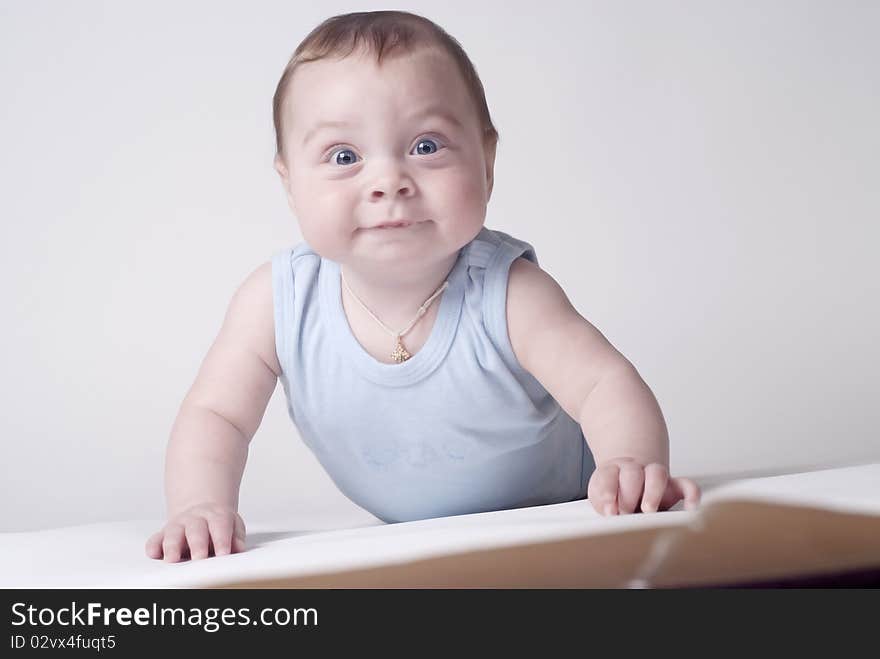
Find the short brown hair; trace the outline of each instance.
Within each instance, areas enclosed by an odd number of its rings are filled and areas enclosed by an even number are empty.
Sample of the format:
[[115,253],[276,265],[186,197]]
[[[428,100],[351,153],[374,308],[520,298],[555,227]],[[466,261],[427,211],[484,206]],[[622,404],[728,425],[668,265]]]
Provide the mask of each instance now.
[[276,143],[276,155],[284,159],[282,135],[282,105],[296,67],[301,64],[330,57],[347,57],[359,46],[375,54],[377,62],[380,66],[385,56],[410,53],[424,46],[436,46],[449,54],[457,65],[476,108],[483,128],[484,144],[497,144],[499,137],[490,116],[482,84],[474,66],[458,41],[429,19],[408,11],[377,11],[349,13],[328,18],[310,32],[294,51],[277,85],[273,100],[273,115]]

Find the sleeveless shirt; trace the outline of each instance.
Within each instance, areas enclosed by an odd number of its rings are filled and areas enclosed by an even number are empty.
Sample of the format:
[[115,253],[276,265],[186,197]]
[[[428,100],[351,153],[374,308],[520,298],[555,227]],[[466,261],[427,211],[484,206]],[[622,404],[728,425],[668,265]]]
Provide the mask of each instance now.
[[[341,299],[340,264],[317,255],[305,241],[272,255],[272,280],[276,348],[288,413],[302,439],[343,494],[382,521],[395,522],[556,503],[584,498],[595,463],[579,424],[567,414],[536,378],[520,365],[510,344],[506,319],[507,280],[512,261],[521,256],[539,264],[533,246],[510,235],[484,226],[472,241],[460,249],[445,291],[432,303],[440,306],[426,344],[409,359],[396,365],[379,362],[358,343],[347,321]],[[389,335],[389,354],[394,343]]]

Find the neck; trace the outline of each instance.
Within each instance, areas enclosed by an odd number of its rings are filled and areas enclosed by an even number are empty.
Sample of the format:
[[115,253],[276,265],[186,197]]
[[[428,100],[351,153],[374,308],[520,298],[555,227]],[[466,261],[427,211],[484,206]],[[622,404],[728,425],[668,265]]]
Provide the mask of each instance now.
[[[422,264],[418,270],[392,266],[367,270],[350,263],[340,264],[341,269],[350,288],[360,301],[387,326],[394,330],[400,330],[413,320],[420,306],[428,300],[449,277],[458,256],[458,251],[440,260]],[[428,314],[439,304],[445,292],[433,299],[428,308]],[[350,295],[343,284],[343,295]],[[358,306],[356,301],[351,301]]]

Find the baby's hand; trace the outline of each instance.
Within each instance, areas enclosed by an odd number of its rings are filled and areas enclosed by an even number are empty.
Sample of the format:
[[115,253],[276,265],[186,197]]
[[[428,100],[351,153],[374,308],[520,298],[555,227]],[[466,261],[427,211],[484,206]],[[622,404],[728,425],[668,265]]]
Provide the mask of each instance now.
[[212,554],[216,556],[245,551],[246,528],[242,519],[232,508],[220,504],[206,503],[193,506],[169,519],[164,528],[151,536],[146,542],[145,549],[147,556],[151,558],[174,562],[190,557],[194,560],[205,558]]
[[657,463],[643,465],[631,458],[618,458],[604,463],[596,468],[591,477],[588,486],[588,497],[596,511],[603,515],[627,514],[638,510],[640,505],[641,512],[655,512],[659,510],[667,510],[683,498],[686,511],[695,509],[700,499],[700,491],[695,482],[687,478],[671,478],[665,465]]

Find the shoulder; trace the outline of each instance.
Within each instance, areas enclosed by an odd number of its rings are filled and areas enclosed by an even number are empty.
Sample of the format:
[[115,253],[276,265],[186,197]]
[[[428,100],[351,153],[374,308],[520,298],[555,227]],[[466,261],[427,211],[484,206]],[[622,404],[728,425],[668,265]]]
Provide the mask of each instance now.
[[536,264],[520,256],[512,262],[509,273],[506,303],[506,315],[511,346],[519,363],[538,380],[573,418],[577,418],[580,402],[607,369],[621,362],[622,356],[593,325],[580,315],[556,280]]
[[516,357],[523,367],[530,371],[535,363],[538,344],[534,339],[545,328],[554,327],[573,322],[579,315],[556,280],[535,263],[523,257],[518,257],[511,263],[507,283],[506,312],[509,338]]
[[243,342],[278,376],[281,371],[275,348],[273,292],[272,280],[273,272],[271,260],[265,262],[249,273],[235,291],[229,304],[226,321]]
[[[271,293],[272,277],[272,261],[265,261],[246,276],[233,295],[233,301],[244,307],[248,307],[254,310],[261,306],[265,306],[266,292]],[[271,294],[268,301],[271,305]]]
[[469,269],[481,269],[494,278],[505,279],[512,254],[524,254],[536,261],[534,250],[531,245],[499,230],[494,230],[484,226],[477,235],[469,242],[465,248],[467,264]]
[[316,264],[320,262],[321,258],[306,242],[302,241],[295,245],[286,247],[274,253],[268,264],[270,274],[272,273],[273,267],[277,270],[276,275],[281,275],[287,273],[292,273],[301,269],[302,264]]

